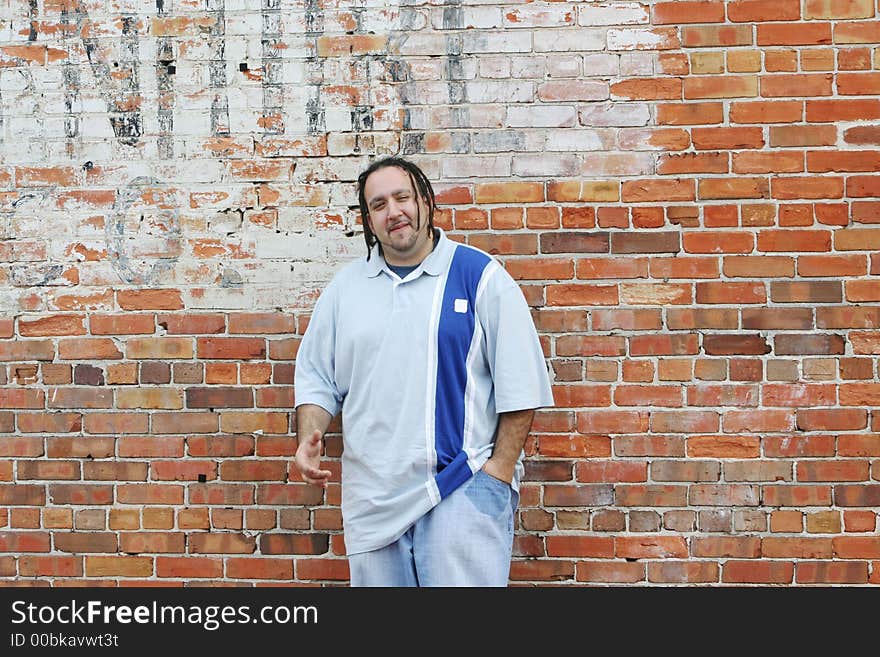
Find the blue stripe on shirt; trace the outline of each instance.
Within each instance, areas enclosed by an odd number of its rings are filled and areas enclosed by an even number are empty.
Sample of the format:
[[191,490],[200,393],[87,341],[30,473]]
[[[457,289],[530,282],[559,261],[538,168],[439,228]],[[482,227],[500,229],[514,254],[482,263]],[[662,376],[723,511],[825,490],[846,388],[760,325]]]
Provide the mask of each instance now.
[[472,475],[463,451],[465,412],[465,396],[467,381],[467,358],[475,327],[475,308],[477,288],[484,270],[490,259],[485,253],[465,247],[458,246],[451,262],[444,291],[438,327],[436,396],[435,413],[435,448],[437,456],[437,470],[436,481],[441,497],[445,497]]

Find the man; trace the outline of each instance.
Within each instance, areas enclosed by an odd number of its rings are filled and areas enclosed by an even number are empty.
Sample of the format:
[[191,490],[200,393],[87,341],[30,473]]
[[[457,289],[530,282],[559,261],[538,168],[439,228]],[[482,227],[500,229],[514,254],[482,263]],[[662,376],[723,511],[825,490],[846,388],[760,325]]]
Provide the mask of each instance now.
[[338,272],[317,302],[296,359],[295,386],[298,445],[295,462],[305,482],[326,487],[330,472],[320,468],[323,433],[339,410],[343,411],[342,513],[352,586],[505,586],[508,580],[523,447],[536,408],[553,405],[542,349],[521,290],[503,268],[485,252],[453,241],[433,225],[434,191],[424,173],[408,160],[392,157],[374,162],[357,180],[367,254]]

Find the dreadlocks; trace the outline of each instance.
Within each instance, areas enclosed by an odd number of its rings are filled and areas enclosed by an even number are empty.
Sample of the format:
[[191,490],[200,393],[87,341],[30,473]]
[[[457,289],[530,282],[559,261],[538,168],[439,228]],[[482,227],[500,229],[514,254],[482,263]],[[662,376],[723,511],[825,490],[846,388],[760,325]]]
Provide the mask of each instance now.
[[[433,231],[434,227],[433,222],[435,203],[435,195],[430,182],[422,170],[415,164],[405,159],[393,155],[373,162],[358,178],[358,198],[364,233],[364,237],[368,251],[366,260],[370,258],[373,246],[379,243],[368,223],[369,210],[365,196],[365,185],[368,178],[373,172],[386,167],[396,167],[407,173],[413,188],[417,194],[425,203],[428,209],[428,230]],[[417,230],[421,229],[421,217],[417,216],[418,225]],[[378,247],[380,254],[383,250],[380,243]]]

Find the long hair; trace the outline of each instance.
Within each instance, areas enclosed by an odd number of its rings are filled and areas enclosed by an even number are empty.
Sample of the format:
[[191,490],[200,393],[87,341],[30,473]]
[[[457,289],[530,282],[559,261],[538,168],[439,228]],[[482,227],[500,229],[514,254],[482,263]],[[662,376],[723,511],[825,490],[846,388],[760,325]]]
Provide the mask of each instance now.
[[[416,165],[408,160],[395,156],[390,156],[375,161],[364,171],[358,176],[358,199],[367,251],[367,261],[370,258],[373,246],[377,244],[381,255],[382,248],[369,225],[369,210],[365,196],[365,185],[369,176],[377,170],[387,167],[396,167],[406,172],[410,180],[414,191],[426,204],[428,211],[428,231],[433,232],[434,227],[433,222],[435,206],[435,194],[430,182],[422,170]],[[417,217],[418,229],[422,229],[420,213]],[[421,212],[417,202],[417,213]]]

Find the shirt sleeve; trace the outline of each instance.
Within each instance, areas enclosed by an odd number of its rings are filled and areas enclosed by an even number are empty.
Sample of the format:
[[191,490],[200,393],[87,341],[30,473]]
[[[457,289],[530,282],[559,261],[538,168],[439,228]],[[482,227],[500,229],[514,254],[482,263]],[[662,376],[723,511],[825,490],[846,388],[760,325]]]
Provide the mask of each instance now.
[[554,406],[547,365],[536,329],[522,291],[513,279],[497,262],[492,262],[484,274],[489,277],[482,295],[477,302],[478,313],[485,336],[488,362],[493,380],[496,412],[505,412]]
[[313,404],[321,407],[334,417],[341,408],[342,400],[335,379],[336,309],[336,287],[331,283],[320,296],[314,308],[306,331],[296,355],[294,380],[295,405]]

